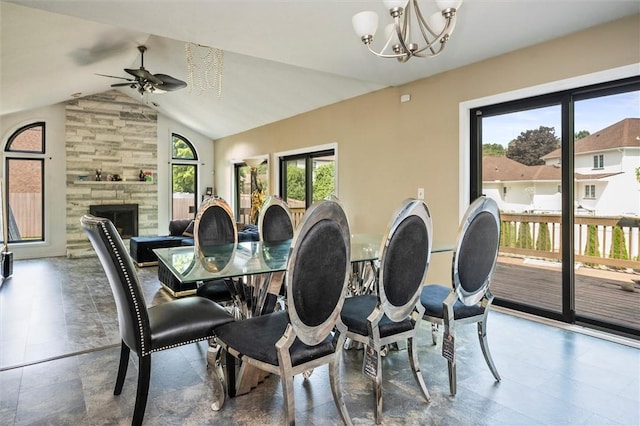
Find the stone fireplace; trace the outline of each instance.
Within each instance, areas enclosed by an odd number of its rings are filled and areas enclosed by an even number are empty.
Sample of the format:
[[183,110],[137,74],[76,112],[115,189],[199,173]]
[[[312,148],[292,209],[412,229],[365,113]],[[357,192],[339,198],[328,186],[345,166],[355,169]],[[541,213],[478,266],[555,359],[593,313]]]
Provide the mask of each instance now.
[[[158,186],[155,178],[152,182],[139,180],[140,170],[150,171],[154,176],[157,172],[157,113],[153,109],[118,91],[111,91],[69,101],[66,105],[66,151],[67,257],[91,256],[95,254],[86,236],[80,226],[79,218],[83,215],[89,213],[108,218],[115,222],[126,221],[116,225],[127,247],[131,236],[155,235],[158,231]],[[137,206],[134,219],[131,206]],[[99,181],[97,176],[97,170],[101,171]]]
[[130,238],[133,236],[138,236],[138,204],[122,204],[116,205],[106,204],[104,205],[91,205],[89,208],[90,214],[92,215],[109,219],[114,225],[116,229],[122,238]]

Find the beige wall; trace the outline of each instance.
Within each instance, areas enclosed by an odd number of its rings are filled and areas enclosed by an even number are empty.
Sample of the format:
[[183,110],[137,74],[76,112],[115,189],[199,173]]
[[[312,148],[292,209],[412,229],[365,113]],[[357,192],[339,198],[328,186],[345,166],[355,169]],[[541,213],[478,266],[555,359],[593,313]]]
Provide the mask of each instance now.
[[[433,216],[436,244],[454,244],[459,216],[459,107],[462,102],[632,64],[640,63],[640,14],[535,46],[510,53],[405,85],[368,94],[246,132],[218,140],[214,143],[216,188],[219,195],[231,201],[232,161],[258,155],[275,153],[334,142],[338,144],[338,194],[346,208],[353,232],[383,232],[393,210],[402,199],[416,196],[418,187],[425,187],[425,197]],[[430,279],[446,280],[450,278],[449,260],[440,255],[434,259]],[[401,94],[411,94],[411,102],[400,104],[399,98]],[[270,189],[275,190],[275,171],[272,167]],[[272,166],[278,161],[271,156]]]

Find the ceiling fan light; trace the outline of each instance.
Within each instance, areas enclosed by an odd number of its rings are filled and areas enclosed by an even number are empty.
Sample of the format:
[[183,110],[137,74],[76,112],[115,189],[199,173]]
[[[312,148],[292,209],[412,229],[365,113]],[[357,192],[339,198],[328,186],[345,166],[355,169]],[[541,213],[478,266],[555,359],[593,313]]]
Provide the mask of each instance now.
[[365,11],[357,14],[352,17],[352,22],[353,28],[356,34],[361,38],[365,38],[369,36],[374,36],[377,30],[378,24],[378,16],[376,12],[370,11]]

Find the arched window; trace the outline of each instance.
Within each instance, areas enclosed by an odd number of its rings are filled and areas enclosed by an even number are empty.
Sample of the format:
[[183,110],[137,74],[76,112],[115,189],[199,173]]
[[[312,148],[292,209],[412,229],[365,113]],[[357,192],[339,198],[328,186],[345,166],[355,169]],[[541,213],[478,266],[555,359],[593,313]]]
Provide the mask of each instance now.
[[172,136],[172,154],[171,171],[172,181],[171,185],[172,191],[172,219],[193,219],[197,208],[197,185],[198,177],[197,162],[198,158],[196,150],[190,142],[184,137],[174,133]]
[[44,165],[45,143],[45,122],[35,122],[17,129],[9,138],[5,147],[5,176],[6,212],[8,223],[8,243],[44,241]]

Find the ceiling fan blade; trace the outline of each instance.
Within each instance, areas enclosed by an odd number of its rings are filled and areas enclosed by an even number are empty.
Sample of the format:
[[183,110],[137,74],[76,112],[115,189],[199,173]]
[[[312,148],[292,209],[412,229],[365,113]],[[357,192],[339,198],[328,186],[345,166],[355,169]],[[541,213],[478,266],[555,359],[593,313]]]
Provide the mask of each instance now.
[[123,70],[132,75],[138,79],[146,80],[154,84],[162,84],[162,81],[157,78],[147,70],[142,67],[138,69],[125,69]]
[[113,78],[121,79],[129,81],[134,81],[134,80],[129,78],[117,76],[108,75],[96,73],[95,75],[106,77]]
[[154,76],[162,82],[162,84],[158,85],[158,88],[165,91],[171,91],[181,89],[187,86],[187,83],[181,80],[175,78],[171,76],[164,74],[155,74]]

